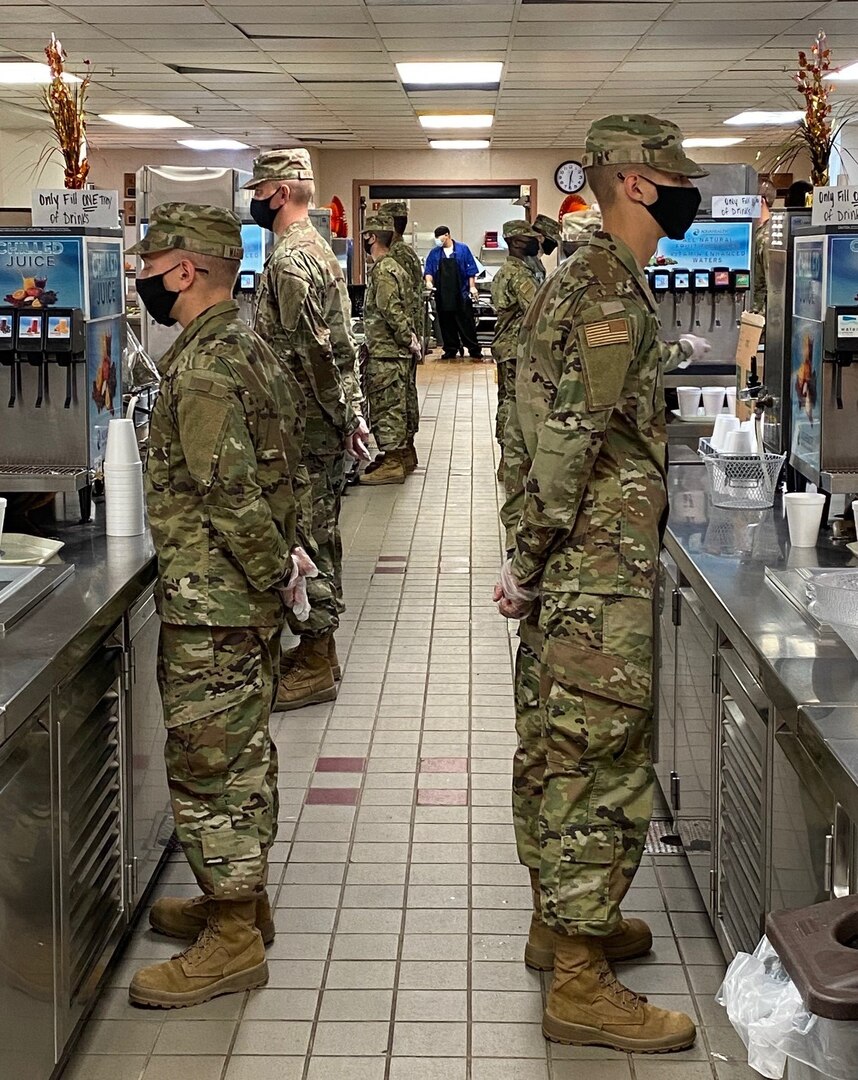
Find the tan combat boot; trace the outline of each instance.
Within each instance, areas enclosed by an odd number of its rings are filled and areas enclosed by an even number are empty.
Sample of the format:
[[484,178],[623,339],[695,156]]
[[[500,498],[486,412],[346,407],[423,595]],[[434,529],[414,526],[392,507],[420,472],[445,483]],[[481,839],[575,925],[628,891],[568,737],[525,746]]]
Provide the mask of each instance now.
[[[169,937],[194,941],[207,925],[209,912],[211,907],[210,898],[205,895],[191,899],[166,897],[154,901],[149,914],[150,925],[153,931]],[[257,901],[256,918],[256,928],[260,931],[264,944],[268,946],[273,943],[276,933],[268,894],[266,890]]]
[[252,989],[266,985],[269,977],[262,938],[255,925],[257,903],[254,899],[245,901],[212,901],[207,925],[195,942],[182,953],[165,962],[146,967],[136,973],[129,988],[129,998],[132,1003],[163,1008],[181,1008],[200,1004],[220,995]]
[[[531,885],[533,893],[533,912],[528,940],[525,949],[525,965],[534,970],[547,971],[554,967],[554,951],[555,933],[542,922],[538,871],[530,868]],[[652,949],[653,939],[649,926],[641,919],[623,919],[615,932],[602,940],[605,956],[610,961],[632,960],[646,954]]]
[[328,659],[335,681],[339,682],[341,678],[341,667],[337,652],[334,634],[332,633],[329,637]]
[[335,700],[337,696],[337,688],[329,657],[329,639],[332,635],[326,634],[318,638],[302,637],[300,646],[292,652],[288,668],[282,675],[278,688],[275,711],[292,711],[312,704]]
[[391,484],[403,484],[406,478],[406,471],[403,461],[403,451],[398,450],[387,452],[381,466],[373,471],[366,470],[360,477],[360,483],[364,485],[373,486]]
[[543,1034],[551,1041],[567,1044],[604,1046],[621,1051],[641,1053],[663,1053],[683,1050],[693,1045],[696,1037],[696,1026],[686,1014],[662,1009],[647,1003],[645,999],[624,987],[615,976],[606,959],[599,939],[580,935],[570,936],[558,934],[556,938],[554,977],[543,1018]]
[[403,465],[407,475],[414,472],[419,463],[416,449],[412,440],[410,440],[402,452],[403,456]]

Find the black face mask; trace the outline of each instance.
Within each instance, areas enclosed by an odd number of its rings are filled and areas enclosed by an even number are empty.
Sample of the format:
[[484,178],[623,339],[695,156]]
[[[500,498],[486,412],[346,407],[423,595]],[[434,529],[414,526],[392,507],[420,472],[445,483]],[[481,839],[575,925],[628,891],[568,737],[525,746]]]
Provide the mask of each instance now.
[[[646,177],[641,177],[656,188],[657,198],[653,204],[644,204],[646,209],[661,227],[667,237],[673,240],[682,240],[694,221],[701,202],[701,193],[697,188],[676,187],[658,184]],[[620,180],[625,178],[619,173]]]
[[535,238],[524,241],[522,248],[524,257],[531,257],[539,255],[540,244],[539,240]]
[[175,325],[176,321],[170,314],[181,293],[167,289],[164,283],[164,277],[182,264],[178,264],[161,274],[144,278],[136,277],[136,290],[139,299],[147,311],[157,323],[169,327]]
[[254,222],[262,228],[272,232],[274,228],[274,223],[280,208],[275,210],[271,206],[271,200],[275,196],[273,195],[266,199],[252,199],[250,205],[250,213]]
[[544,237],[542,241],[542,250],[545,255],[550,255],[558,248],[558,243],[549,237]]
[[373,256],[372,255],[372,249],[375,241],[371,241],[367,238],[363,238],[363,246],[365,254],[369,257]]

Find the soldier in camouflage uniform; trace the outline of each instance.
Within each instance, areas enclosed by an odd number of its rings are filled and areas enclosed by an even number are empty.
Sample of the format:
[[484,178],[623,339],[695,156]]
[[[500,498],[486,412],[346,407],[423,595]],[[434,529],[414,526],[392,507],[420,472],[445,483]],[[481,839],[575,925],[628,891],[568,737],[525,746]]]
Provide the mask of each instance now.
[[170,202],[155,208],[146,238],[129,251],[143,257],[144,269],[136,284],[141,302],[160,323],[181,322],[184,331],[158,363],[162,381],[151,423],[147,498],[149,519],[158,560],[156,598],[162,626],[157,670],[167,729],[165,757],[177,833],[203,895],[196,900],[158,899],[150,915],[155,930],[197,941],[175,959],[140,970],[131,982],[130,997],[136,1003],[166,1007],[194,1005],[216,995],[263,985],[267,980],[263,938],[274,934],[266,889],[267,860],[277,827],[277,757],[268,728],[279,660],[279,642],[296,549],[297,501],[293,480],[299,469],[304,407],[300,390],[262,340],[240,318],[232,292],[242,253],[240,223],[229,210]]
[[524,315],[536,294],[537,282],[529,261],[538,253],[539,236],[526,220],[517,219],[503,223],[503,235],[508,247],[508,257],[493,279],[491,289],[492,303],[496,316],[495,332],[492,344],[492,353],[497,365],[498,403],[496,418],[496,438],[501,448],[501,470],[503,465],[504,430],[509,412],[510,402],[514,399],[516,360],[519,333]]
[[[558,248],[560,237],[560,228],[557,221],[543,214],[539,214],[534,220],[533,227],[539,235],[540,243],[540,253],[550,255]],[[547,272],[544,264],[538,253],[528,259],[528,264],[532,270],[539,286],[546,280]]]
[[413,288],[414,302],[413,328],[421,346],[421,356],[415,359],[410,370],[406,396],[407,442],[406,446],[405,467],[407,472],[413,472],[419,463],[413,440],[419,428],[419,402],[417,386],[417,365],[422,359],[425,315],[423,266],[419,257],[411,246],[405,243],[403,236],[408,220],[408,209],[405,201],[383,203],[381,214],[392,219],[395,235],[389,254],[410,274]]
[[368,435],[361,413],[361,395],[356,374],[356,348],[350,332],[350,303],[342,270],[330,246],[312,224],[307,213],[315,190],[309,152],[297,148],[266,152],[256,159],[251,180],[244,186],[252,191],[251,216],[276,234],[276,243],[266,262],[256,299],[253,325],[301,386],[307,404],[306,425],[302,462],[308,471],[312,488],[314,558],[321,573],[310,583],[311,615],[305,625],[289,618],[290,631],[301,639],[298,647],[283,659],[277,702],[277,710],[291,710],[336,698],[339,667],[334,636],[344,607],[342,589],[342,545],[339,527],[341,498],[345,480],[345,449],[355,456],[356,441]]
[[367,351],[366,385],[371,429],[384,458],[380,467],[361,476],[361,483],[369,485],[403,483],[407,475],[406,456],[408,434],[406,398],[410,369],[421,350],[414,328],[415,309],[414,292],[411,276],[392,255],[390,248],[393,238],[393,219],[380,213],[366,216],[362,234],[365,252],[372,260],[364,306],[364,322]]
[[[602,207],[605,230],[565,261],[543,286],[525,316],[519,347],[515,410],[508,425],[505,520],[512,550],[494,595],[504,616],[525,619],[517,673],[519,749],[515,757],[514,808],[520,858],[530,867],[538,903],[528,945],[529,959],[556,970],[543,1021],[546,1037],[561,1042],[606,1045],[630,1051],[675,1051],[693,1044],[696,1028],[688,1017],[656,1008],[618,984],[605,959],[627,958],[649,950],[650,929],[639,920],[623,920],[619,908],[639,866],[651,813],[654,777],[651,763],[653,602],[660,537],[667,506],[662,369],[706,354],[708,343],[689,335],[670,347],[659,341],[656,306],[642,271],[662,235],[681,237],[692,222],[700,199],[689,180],[705,173],[682,152],[682,135],[673,124],[645,116],[613,116],[592,124],[586,144],[587,177]],[[538,677],[540,724],[533,722]]]

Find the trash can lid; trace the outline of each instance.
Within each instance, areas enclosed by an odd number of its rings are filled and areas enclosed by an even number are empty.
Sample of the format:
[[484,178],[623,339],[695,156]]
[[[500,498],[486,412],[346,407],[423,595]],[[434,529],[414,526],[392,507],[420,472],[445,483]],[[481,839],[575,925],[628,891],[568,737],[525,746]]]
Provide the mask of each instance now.
[[771,913],[767,919],[766,932],[784,967],[798,990],[807,1009],[818,1016],[835,1020],[858,1020],[858,894],[796,910]]

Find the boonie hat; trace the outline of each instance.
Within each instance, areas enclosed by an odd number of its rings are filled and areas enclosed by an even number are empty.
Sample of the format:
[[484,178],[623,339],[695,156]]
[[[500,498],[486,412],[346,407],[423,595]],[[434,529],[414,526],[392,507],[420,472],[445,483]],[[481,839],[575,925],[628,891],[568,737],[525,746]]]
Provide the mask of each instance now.
[[314,180],[314,176],[309,152],[305,148],[273,149],[260,155],[254,160],[251,180],[242,186],[244,190],[251,189],[265,181]]
[[393,225],[392,216],[384,212],[384,207],[382,209],[366,216],[361,233],[376,232],[388,232],[393,230]]
[[560,227],[557,220],[544,214],[538,214],[533,223],[535,229],[544,236],[558,242],[560,238]]
[[646,114],[613,114],[593,122],[587,134],[582,164],[584,168],[603,165],[645,164],[665,172],[678,174],[690,178],[700,178],[709,174],[703,168],[686,155],[682,146],[683,134],[675,124]]
[[527,221],[523,219],[513,219],[504,223],[502,229],[504,239],[509,239],[515,237],[520,237],[537,239],[538,235],[533,226]]
[[242,242],[240,221],[233,213],[225,208],[202,204],[170,202],[161,204],[153,210],[146,236],[127,251],[129,255],[143,255],[176,249],[231,260],[240,260],[244,254]]

